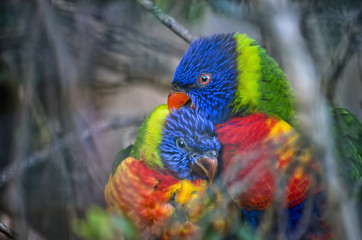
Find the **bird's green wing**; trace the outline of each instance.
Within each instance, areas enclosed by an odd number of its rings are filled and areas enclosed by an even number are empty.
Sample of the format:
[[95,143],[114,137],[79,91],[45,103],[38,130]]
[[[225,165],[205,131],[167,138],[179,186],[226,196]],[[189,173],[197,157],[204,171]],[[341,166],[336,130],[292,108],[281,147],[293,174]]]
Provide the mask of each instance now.
[[356,182],[362,181],[362,125],[360,121],[352,114],[345,109],[340,107],[332,107],[334,124],[334,130],[336,145],[337,154],[339,161],[338,168],[343,178],[346,182],[346,186],[354,187]]
[[133,148],[133,143],[131,146],[130,144],[127,148],[123,149],[117,154],[115,159],[113,163],[112,170],[112,177],[116,171],[117,168],[121,163],[124,159],[128,158]]

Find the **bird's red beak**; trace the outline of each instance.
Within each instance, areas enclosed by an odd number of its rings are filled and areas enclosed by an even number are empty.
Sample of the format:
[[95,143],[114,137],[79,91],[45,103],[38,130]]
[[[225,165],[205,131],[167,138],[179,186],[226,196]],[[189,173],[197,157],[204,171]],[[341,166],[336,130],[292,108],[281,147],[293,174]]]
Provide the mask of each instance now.
[[217,169],[217,158],[205,158],[203,157],[196,161],[192,169],[194,173],[201,177],[207,177],[210,183],[212,182],[215,176]]
[[168,101],[167,102],[169,111],[171,112],[175,109],[179,109],[191,99],[184,93],[182,92],[171,92],[168,97]]

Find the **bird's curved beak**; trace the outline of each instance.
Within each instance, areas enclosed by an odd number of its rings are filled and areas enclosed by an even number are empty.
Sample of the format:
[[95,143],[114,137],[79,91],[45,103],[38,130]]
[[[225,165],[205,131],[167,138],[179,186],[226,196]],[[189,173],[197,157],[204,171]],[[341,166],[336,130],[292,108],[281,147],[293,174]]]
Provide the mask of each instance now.
[[196,159],[194,164],[192,168],[192,171],[197,175],[201,177],[206,177],[208,178],[210,183],[212,182],[215,176],[217,168],[217,158],[212,158],[202,157],[198,159]]
[[191,99],[184,93],[182,92],[173,92],[173,91],[169,94],[168,99],[168,101],[167,102],[169,111],[171,112],[175,109],[179,109]]

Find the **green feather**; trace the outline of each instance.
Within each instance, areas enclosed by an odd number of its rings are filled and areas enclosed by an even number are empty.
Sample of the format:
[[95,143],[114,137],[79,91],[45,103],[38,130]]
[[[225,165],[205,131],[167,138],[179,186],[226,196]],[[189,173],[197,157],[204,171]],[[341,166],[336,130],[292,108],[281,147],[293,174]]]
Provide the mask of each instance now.
[[[236,33],[234,37],[236,44],[238,70],[239,74],[236,94],[232,104],[233,112],[247,114],[258,112],[263,112],[270,115],[275,115],[281,118],[295,127],[299,124],[295,119],[295,96],[294,92],[290,86],[285,74],[280,68],[278,64],[273,58],[269,57],[265,49],[261,48],[255,41],[244,34]],[[356,117],[343,108],[337,107],[332,107],[334,126],[334,130],[336,145],[336,153],[339,160],[338,164],[341,176],[346,180],[345,184],[352,187],[356,181],[362,181],[362,125]]]
[[239,74],[238,79],[237,91],[232,105],[234,114],[247,107],[244,111],[246,114],[258,112],[264,112],[271,115],[276,115],[280,117],[284,120],[290,123],[293,121],[294,107],[294,102],[293,91],[291,89],[284,73],[274,59],[268,56],[265,50],[258,45],[256,41],[243,34],[237,33],[233,36],[237,44],[236,48],[238,53],[237,60]]
[[134,145],[129,145],[127,148],[123,149],[117,154],[115,159],[113,163],[112,170],[112,177],[116,171],[116,170],[123,160],[129,157],[131,150],[132,152],[133,146]]
[[334,130],[336,149],[338,160],[338,168],[343,178],[346,182],[346,185],[351,191],[353,187],[355,182],[362,180],[362,125],[356,117],[345,109],[340,107],[332,107],[333,116],[334,124],[333,123]]
[[269,57],[264,49],[260,47],[259,50],[262,78],[258,83],[259,87],[259,91],[261,92],[260,97],[258,100],[258,108],[265,113],[278,116],[288,123],[292,123],[294,120],[294,95],[293,91],[290,87],[285,75],[283,71],[280,69],[278,64],[273,58]]
[[137,137],[133,148],[129,156],[138,159],[144,159],[149,167],[154,168],[163,168],[163,164],[161,159],[159,155],[159,144],[161,143],[162,135],[163,125],[169,112],[167,105],[164,104],[157,107],[148,116],[139,129]]

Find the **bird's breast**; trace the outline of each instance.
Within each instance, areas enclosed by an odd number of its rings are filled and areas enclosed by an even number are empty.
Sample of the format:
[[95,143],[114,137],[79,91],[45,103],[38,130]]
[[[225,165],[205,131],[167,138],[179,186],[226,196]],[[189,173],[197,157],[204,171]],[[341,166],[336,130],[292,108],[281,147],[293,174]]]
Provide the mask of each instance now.
[[306,198],[311,185],[311,175],[307,169],[318,169],[312,157],[311,150],[300,145],[300,136],[289,124],[282,120],[259,113],[243,117],[236,117],[225,123],[217,126],[216,130],[220,142],[223,147],[222,163],[223,167],[223,176],[227,189],[232,197],[239,206],[246,210],[254,209],[258,210],[262,210],[271,205],[278,188],[284,187],[284,205],[290,207],[298,204]]
[[177,179],[171,176],[149,168],[144,161],[140,161],[133,158],[129,157],[120,164],[113,176],[110,177],[105,188],[105,197],[107,204],[109,210],[119,212],[128,215],[135,222],[138,227],[143,228],[147,226],[160,227],[167,222],[166,221],[175,211],[175,205],[185,205],[186,207],[203,192],[207,189],[206,181],[200,179],[193,181]]

